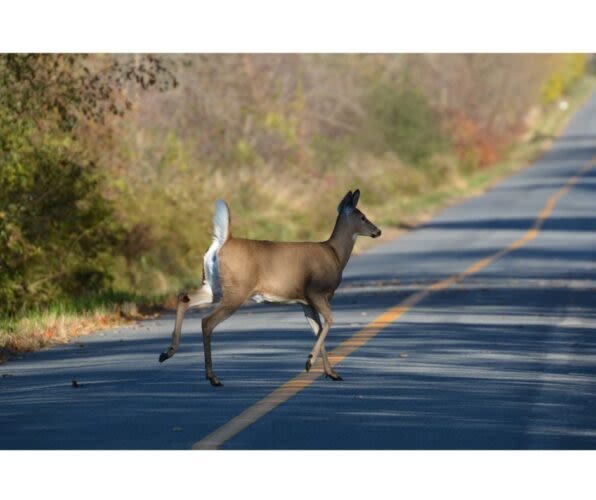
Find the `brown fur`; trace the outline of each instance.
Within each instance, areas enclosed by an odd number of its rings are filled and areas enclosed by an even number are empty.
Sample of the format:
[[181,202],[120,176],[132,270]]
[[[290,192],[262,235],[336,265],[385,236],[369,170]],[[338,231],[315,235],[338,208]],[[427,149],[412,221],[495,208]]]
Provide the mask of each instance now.
[[[340,283],[341,271],[337,257],[328,243],[286,243],[230,238],[219,251],[220,277],[223,295],[240,293],[248,297],[254,294],[266,294],[283,298],[289,301],[308,302],[309,291],[314,292],[335,290]],[[258,260],[251,257],[258,254]]]

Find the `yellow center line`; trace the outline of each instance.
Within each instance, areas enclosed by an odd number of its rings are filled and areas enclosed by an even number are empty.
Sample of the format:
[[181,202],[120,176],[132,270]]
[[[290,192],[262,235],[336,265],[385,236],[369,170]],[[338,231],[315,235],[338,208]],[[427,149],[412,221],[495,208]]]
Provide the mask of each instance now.
[[[547,201],[531,228],[521,237],[495,253],[472,264],[462,272],[449,278],[440,280],[413,294],[394,306],[386,310],[362,329],[338,345],[329,355],[330,362],[333,367],[365,344],[408,311],[431,294],[448,288],[485,268],[496,260],[536,238],[544,222],[551,214],[559,200],[572,188],[582,175],[591,169],[596,163],[596,156],[589,161],[555,193]],[[303,372],[285,383],[226,423],[193,445],[192,449],[217,449],[228,440],[261,418],[272,410],[309,386],[323,375],[320,360],[310,372]]]

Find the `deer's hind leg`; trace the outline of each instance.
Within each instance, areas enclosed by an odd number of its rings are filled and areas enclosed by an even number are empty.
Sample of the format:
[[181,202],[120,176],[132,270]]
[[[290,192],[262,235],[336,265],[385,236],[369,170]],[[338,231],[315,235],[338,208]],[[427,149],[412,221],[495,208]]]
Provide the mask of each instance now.
[[[319,315],[315,309],[310,305],[303,305],[304,314],[316,337],[319,336],[323,328]],[[341,376],[334,371],[329,361],[326,351],[324,342],[322,342],[320,351],[323,363],[324,373],[330,378],[335,381],[343,380]]]
[[165,361],[174,355],[177,351],[180,344],[181,330],[185,312],[189,309],[202,304],[206,304],[211,302],[213,298],[213,295],[210,287],[205,285],[198,290],[198,291],[190,293],[185,292],[178,295],[177,300],[175,325],[172,335],[172,340],[170,345],[165,351],[160,354],[159,359],[160,363]]
[[211,344],[211,338],[214,328],[219,324],[224,321],[240,308],[246,299],[246,296],[234,295],[227,294],[223,296],[222,300],[213,312],[202,319],[202,324],[205,364],[205,371],[206,377],[213,386],[221,386],[223,385],[219,379],[215,374],[212,367]]

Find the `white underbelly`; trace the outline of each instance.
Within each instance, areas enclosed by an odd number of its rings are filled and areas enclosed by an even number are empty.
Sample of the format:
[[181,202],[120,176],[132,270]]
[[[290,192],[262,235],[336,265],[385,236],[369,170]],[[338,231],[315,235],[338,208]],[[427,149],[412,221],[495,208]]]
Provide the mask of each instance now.
[[270,294],[258,293],[251,296],[251,300],[257,303],[264,303],[262,302],[285,304],[306,304],[305,300],[295,299],[288,299],[283,297],[277,296]]

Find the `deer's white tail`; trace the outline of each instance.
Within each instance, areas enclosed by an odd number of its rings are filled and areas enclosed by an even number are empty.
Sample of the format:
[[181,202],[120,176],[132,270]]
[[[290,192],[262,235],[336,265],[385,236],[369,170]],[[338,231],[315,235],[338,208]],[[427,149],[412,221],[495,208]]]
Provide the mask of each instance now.
[[219,276],[219,272],[218,251],[228,239],[230,235],[230,216],[229,209],[225,201],[218,199],[215,205],[215,211],[213,219],[213,242],[204,256],[204,271],[205,285],[210,287],[214,302],[218,301],[221,294],[221,290]]
[[213,219],[214,230],[213,237],[213,242],[218,242],[221,247],[229,237],[230,215],[228,206],[224,200],[218,199],[215,204],[215,211]]

